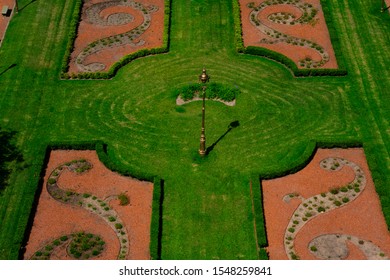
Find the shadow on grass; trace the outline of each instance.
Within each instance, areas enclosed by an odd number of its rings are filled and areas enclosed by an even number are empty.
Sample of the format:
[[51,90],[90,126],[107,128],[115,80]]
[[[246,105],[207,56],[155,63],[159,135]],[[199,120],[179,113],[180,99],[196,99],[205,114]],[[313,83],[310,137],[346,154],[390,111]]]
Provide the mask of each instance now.
[[210,153],[221,140],[233,129],[239,126],[240,125],[239,121],[234,121],[230,123],[226,132],[219,137],[212,145],[206,148],[206,155]]
[[11,64],[11,65],[7,67],[7,68],[0,72],[0,76],[1,76],[9,70],[18,65],[16,64]]
[[10,165],[13,163],[19,163],[23,162],[23,158],[22,154],[18,149],[15,144],[16,132],[12,131],[11,132],[0,129],[0,195],[7,186],[9,177],[13,170]]
[[33,0],[31,1],[24,6],[18,9],[19,13],[20,12],[33,3],[37,1],[38,0]]

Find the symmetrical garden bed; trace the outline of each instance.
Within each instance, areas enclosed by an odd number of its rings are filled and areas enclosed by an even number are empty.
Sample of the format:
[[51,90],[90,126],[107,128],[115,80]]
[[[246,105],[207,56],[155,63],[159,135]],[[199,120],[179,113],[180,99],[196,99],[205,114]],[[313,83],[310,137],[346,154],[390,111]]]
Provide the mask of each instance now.
[[41,195],[39,199],[36,213],[24,256],[25,259],[87,259],[91,258],[100,259],[150,259],[149,249],[151,214],[153,187],[151,183],[145,182],[122,176],[107,169],[99,160],[95,151],[75,151],[57,150],[51,152],[48,164]]
[[82,6],[81,16],[73,51],[70,58],[68,73],[97,72],[102,72],[106,71],[116,62],[120,60],[125,56],[143,49],[152,49],[163,45],[164,19],[164,0],[114,0],[110,1],[104,0],[86,0]]
[[282,54],[293,60],[299,69],[317,69],[321,68],[332,69],[338,68],[336,59],[320,2],[320,0],[260,0],[255,1],[251,0],[239,0],[241,8],[242,34],[245,47],[252,46],[265,48]]
[[383,215],[378,197],[366,161],[363,149],[355,148],[351,149],[319,149],[310,163],[302,170],[294,174],[276,179],[262,181],[264,211],[269,246],[267,250],[271,259],[388,259],[390,255],[390,236]]

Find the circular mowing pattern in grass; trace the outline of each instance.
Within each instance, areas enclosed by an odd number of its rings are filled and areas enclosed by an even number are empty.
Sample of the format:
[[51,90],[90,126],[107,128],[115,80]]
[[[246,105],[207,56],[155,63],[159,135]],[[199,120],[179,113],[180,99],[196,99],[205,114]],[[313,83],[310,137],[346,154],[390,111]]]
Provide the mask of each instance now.
[[[320,162],[320,167],[331,172],[338,171],[345,166],[349,166],[354,171],[355,175],[354,180],[347,185],[337,188],[332,188],[329,192],[316,195],[305,199],[298,194],[293,194],[285,196],[284,201],[287,201],[286,197],[290,198],[300,198],[302,201],[293,214],[286,229],[284,239],[284,244],[287,255],[290,259],[300,259],[294,248],[294,241],[297,234],[307,222],[317,217],[321,214],[325,213],[343,206],[356,199],[361,192],[365,188],[366,182],[366,177],[363,171],[357,164],[341,158],[335,158],[331,157],[325,159]],[[312,246],[319,247],[314,245],[310,245],[309,248]],[[313,201],[315,201],[315,206],[313,205]],[[344,254],[340,254],[340,256],[344,256]]]
[[324,48],[315,42],[309,40],[296,37],[282,33],[268,26],[259,20],[259,14],[268,7],[281,4],[290,5],[300,10],[301,16],[297,17],[292,14],[284,12],[279,12],[269,15],[268,19],[275,23],[294,26],[297,25],[310,24],[314,21],[318,11],[314,8],[312,4],[307,3],[300,0],[268,0],[257,6],[253,3],[248,3],[248,8],[252,9],[249,20],[253,26],[264,34],[273,39],[267,39],[265,38],[260,41],[261,43],[272,44],[283,43],[295,46],[300,46],[312,49],[320,55],[321,60],[315,62],[311,57],[307,57],[299,61],[299,66],[306,68],[319,68],[329,61],[329,55]]

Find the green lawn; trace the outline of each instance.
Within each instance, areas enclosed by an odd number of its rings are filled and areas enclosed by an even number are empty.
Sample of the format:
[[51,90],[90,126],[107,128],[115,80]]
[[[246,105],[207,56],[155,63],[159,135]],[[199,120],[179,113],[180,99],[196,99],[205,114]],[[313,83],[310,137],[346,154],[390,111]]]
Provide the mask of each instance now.
[[[12,64],[17,64],[0,76],[0,129],[16,132],[15,141],[24,161],[11,165],[12,171],[8,185],[0,197],[0,259],[16,259],[36,190],[47,144],[54,141],[84,141],[101,140],[108,144],[108,153],[112,160],[127,169],[161,177],[165,182],[165,195],[163,217],[162,259],[258,259],[253,226],[253,217],[249,181],[253,174],[261,176],[290,169],[305,160],[314,148],[313,141],[330,143],[347,141],[362,141],[381,201],[387,222],[390,226],[390,125],[390,16],[380,12],[380,0],[328,0],[330,11],[348,73],[347,77],[294,78],[285,66],[263,58],[235,53],[232,0],[172,0],[170,53],[138,59],[121,69],[111,81],[71,81],[58,79],[65,49],[74,0],[31,1],[19,0],[20,11],[11,21],[0,52],[0,73]],[[196,156],[199,145],[201,117],[201,102],[194,102],[179,108],[175,104],[174,89],[197,81],[203,67],[207,68],[212,81],[238,87],[241,91],[235,107],[229,107],[217,102],[207,101],[206,124],[207,147],[212,145],[226,132],[231,121],[239,121],[240,125],[229,132],[217,143],[206,159],[200,161]]]

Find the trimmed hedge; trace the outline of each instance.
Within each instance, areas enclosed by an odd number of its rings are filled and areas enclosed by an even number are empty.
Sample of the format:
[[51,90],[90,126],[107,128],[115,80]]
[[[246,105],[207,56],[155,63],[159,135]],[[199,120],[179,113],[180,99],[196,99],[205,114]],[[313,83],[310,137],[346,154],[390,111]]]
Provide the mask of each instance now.
[[164,23],[163,44],[161,47],[148,49],[142,49],[138,51],[125,56],[121,59],[113,64],[107,72],[96,72],[74,73],[68,74],[70,58],[74,47],[74,43],[77,36],[78,26],[80,19],[81,12],[82,6],[82,0],[76,0],[75,10],[71,24],[70,33],[68,37],[68,43],[64,57],[62,66],[61,79],[109,79],[115,76],[119,69],[134,60],[141,57],[146,57],[144,56],[159,54],[168,52],[170,43],[169,40],[170,28],[171,6],[171,0],[165,0],[164,5]]
[[345,68],[343,60],[340,53],[340,44],[336,35],[337,33],[331,20],[331,16],[329,12],[327,0],[321,0],[321,5],[323,6],[324,14],[335,53],[339,69],[299,69],[296,64],[291,59],[284,55],[266,48],[253,46],[244,47],[242,36],[242,27],[240,7],[239,0],[235,0],[233,3],[233,10],[235,29],[235,38],[236,50],[241,53],[265,57],[283,64],[292,71],[293,75],[297,77],[320,76],[343,76],[347,75],[347,71]]
[[235,37],[236,51],[240,53],[242,53],[246,50],[245,49],[242,36],[242,27],[241,14],[241,10],[239,0],[234,0],[233,3],[233,13],[234,21]]
[[308,165],[308,164],[313,158],[318,148],[350,148],[363,147],[361,140],[351,139],[347,140],[343,139],[331,139],[328,141],[310,141],[308,145],[306,145],[305,150],[302,156],[294,163],[293,167],[283,166],[281,165],[277,170],[273,170],[261,175],[261,179],[272,179],[286,176],[297,172],[301,170]]
[[150,230],[151,231],[150,236],[150,253],[151,259],[156,260],[161,260],[161,253],[162,247],[161,243],[163,226],[163,212],[164,190],[164,181],[156,177],[154,180],[154,185],[152,207],[152,214]]

